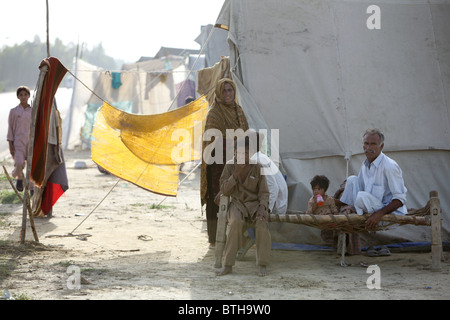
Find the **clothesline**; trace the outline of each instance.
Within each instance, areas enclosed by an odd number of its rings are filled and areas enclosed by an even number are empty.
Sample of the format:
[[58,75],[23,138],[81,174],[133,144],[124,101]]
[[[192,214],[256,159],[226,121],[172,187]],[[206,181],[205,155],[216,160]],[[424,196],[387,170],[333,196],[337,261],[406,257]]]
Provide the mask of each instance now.
[[[174,70],[168,70],[164,69],[148,71],[138,71],[138,69],[122,70],[107,70],[101,69],[97,70],[69,69],[67,70],[73,72],[71,73],[82,72],[103,73],[107,74],[118,73],[125,74],[129,73],[138,74],[151,74],[172,73],[186,73],[186,70],[178,70],[180,71]],[[193,73],[198,73],[198,70],[192,70]]]

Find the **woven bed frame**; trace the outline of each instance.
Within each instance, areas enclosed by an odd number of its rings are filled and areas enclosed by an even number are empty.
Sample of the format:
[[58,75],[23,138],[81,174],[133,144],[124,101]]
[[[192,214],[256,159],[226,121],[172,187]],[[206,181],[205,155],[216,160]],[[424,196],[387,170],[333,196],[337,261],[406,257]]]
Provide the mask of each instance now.
[[[407,215],[400,215],[388,214],[383,216],[381,220],[382,222],[375,231],[387,230],[390,226],[398,224],[403,225],[407,224],[414,225],[431,226],[431,241],[432,263],[431,270],[436,271],[441,270],[442,253],[441,218],[441,212],[440,203],[437,191],[430,191],[430,198],[425,207],[418,209],[413,209],[409,210]],[[346,266],[345,261],[345,238],[346,234],[366,231],[365,224],[366,219],[370,216],[369,214],[359,215],[355,214],[341,215],[320,215],[306,214],[301,211],[296,211],[288,210],[287,214],[283,215],[274,214],[270,214],[269,219],[270,222],[282,222],[300,224],[324,230],[334,230],[340,232],[339,247],[338,249],[341,253],[341,266]],[[228,208],[229,198],[222,196],[220,200],[217,231],[216,238],[216,254],[215,267],[220,269],[226,238],[226,215]],[[253,243],[252,243],[239,253],[238,260],[242,258]]]

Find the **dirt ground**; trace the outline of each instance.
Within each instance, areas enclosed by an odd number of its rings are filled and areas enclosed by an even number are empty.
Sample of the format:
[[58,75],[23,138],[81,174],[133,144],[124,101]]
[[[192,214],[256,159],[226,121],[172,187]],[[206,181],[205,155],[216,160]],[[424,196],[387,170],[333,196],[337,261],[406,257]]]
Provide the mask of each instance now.
[[[359,255],[346,257],[347,267],[340,267],[340,258],[335,252],[272,250],[272,261],[266,277],[258,277],[255,262],[255,248],[251,248],[244,259],[237,262],[231,275],[216,277],[214,265],[214,251],[208,248],[205,217],[201,210],[199,196],[199,170],[194,171],[181,186],[177,198],[167,198],[151,193],[113,176],[101,174],[91,160],[89,152],[65,152],[70,188],[55,206],[52,218],[34,219],[40,242],[35,244],[28,222],[25,245],[19,245],[22,211],[21,204],[0,204],[0,295],[5,290],[17,299],[50,300],[148,299],[157,300],[230,300],[365,299],[450,299],[450,264],[449,253],[445,252],[441,271],[431,272],[431,253],[393,253],[388,257],[371,258]],[[379,274],[380,289],[371,289],[377,282],[368,278]],[[87,169],[75,169],[76,161],[85,161]],[[1,181],[1,189],[10,189],[8,181]],[[367,268],[375,265],[380,268],[378,274]],[[6,167],[11,173],[12,163],[6,162]],[[189,170],[193,166],[186,166],[184,170]],[[67,236],[70,232],[76,236]]]

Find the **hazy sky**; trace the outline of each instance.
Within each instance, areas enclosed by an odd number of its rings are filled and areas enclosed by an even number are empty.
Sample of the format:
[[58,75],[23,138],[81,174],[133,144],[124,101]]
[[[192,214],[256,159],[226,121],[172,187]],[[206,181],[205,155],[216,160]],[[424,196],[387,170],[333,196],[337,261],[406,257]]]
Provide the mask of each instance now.
[[[107,0],[48,0],[50,16],[49,20],[50,40],[53,44],[56,37],[60,38],[64,44],[86,42],[89,48],[101,41],[107,54],[118,59],[123,59],[127,62],[134,62],[142,56],[154,56],[161,46],[194,49],[200,49],[199,45],[194,40],[200,33],[201,25],[214,24],[225,0]],[[0,48],[4,45],[19,44],[27,40],[33,41],[35,35],[39,36],[42,42],[46,42],[46,0],[22,0],[18,1],[0,0]]]

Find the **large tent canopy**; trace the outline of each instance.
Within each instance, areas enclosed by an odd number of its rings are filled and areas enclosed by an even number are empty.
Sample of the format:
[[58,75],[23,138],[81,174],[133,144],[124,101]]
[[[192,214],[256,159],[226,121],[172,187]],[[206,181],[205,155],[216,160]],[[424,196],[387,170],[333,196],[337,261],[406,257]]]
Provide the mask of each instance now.
[[[450,0],[385,0],[381,1],[349,0],[286,0],[279,2],[268,0],[226,0],[216,22],[217,27],[228,31],[229,58],[233,79],[237,84],[239,99],[252,127],[258,129],[278,130],[279,144],[270,150],[278,150],[283,168],[286,172],[289,189],[289,209],[304,210],[311,193],[309,182],[315,174],[327,175],[331,181],[328,193],[332,195],[349,174],[357,174],[365,157],[362,153],[362,136],[367,128],[379,128],[386,136],[384,152],[400,164],[408,191],[407,208],[418,208],[426,205],[431,189],[440,193],[444,220],[444,240],[449,240],[450,175]],[[385,233],[389,240],[421,241],[429,238],[429,229],[412,226],[404,226]],[[318,241],[317,233],[303,230],[299,237],[310,242]]]

